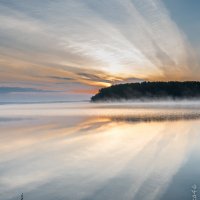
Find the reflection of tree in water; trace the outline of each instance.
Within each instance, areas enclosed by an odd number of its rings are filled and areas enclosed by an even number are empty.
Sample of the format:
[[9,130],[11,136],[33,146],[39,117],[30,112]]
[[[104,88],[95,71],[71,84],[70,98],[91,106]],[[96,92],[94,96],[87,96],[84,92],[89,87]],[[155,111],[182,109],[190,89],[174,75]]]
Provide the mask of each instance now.
[[162,114],[151,115],[133,116],[117,116],[111,117],[111,120],[115,121],[119,121],[136,122],[152,122],[157,121],[155,122],[171,121],[188,120],[196,120],[200,119],[200,113],[192,113],[186,114],[188,113],[184,113],[182,114]]

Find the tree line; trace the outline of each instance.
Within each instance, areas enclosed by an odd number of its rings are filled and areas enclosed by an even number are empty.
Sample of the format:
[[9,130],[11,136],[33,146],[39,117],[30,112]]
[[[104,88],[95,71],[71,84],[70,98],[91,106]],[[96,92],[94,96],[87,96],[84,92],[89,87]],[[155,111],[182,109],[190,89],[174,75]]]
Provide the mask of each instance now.
[[152,100],[161,99],[171,99],[175,100],[184,99],[191,99],[200,98],[200,82],[193,81],[179,82],[174,81],[172,82],[152,82],[130,83],[114,85],[113,85],[109,87],[100,89],[98,93],[90,98],[92,102],[103,101],[111,101],[132,100],[143,100],[148,99]]

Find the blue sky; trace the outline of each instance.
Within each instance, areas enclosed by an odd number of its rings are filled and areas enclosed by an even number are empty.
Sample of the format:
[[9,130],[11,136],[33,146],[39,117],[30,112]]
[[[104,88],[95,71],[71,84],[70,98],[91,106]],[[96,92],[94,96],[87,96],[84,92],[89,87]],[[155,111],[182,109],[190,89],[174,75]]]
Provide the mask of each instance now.
[[200,17],[200,11],[199,13],[200,5],[200,1],[194,0],[164,0],[165,5],[166,5],[170,12],[172,18],[176,23],[184,32],[187,36],[189,40],[195,48],[200,49],[200,42],[199,38],[200,32],[200,21],[199,23]]
[[[89,99],[99,88],[108,86],[112,84],[145,80],[154,81],[161,80],[165,81],[174,80],[200,80],[200,62],[199,58],[200,46],[199,36],[200,32],[200,2],[196,0],[56,0],[8,0],[0,0],[0,97],[0,101],[22,101],[59,100],[74,100]],[[4,92],[7,87],[9,92]]]

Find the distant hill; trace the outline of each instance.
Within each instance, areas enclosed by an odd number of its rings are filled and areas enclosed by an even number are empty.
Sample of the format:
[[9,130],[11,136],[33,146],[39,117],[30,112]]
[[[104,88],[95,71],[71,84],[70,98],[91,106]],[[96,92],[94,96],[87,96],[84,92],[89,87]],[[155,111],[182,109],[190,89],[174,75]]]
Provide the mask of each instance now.
[[91,98],[91,102],[106,101],[111,101],[132,100],[160,100],[171,99],[175,100],[186,99],[196,99],[196,98],[200,99],[200,82],[190,81],[186,81],[188,82],[153,82],[131,83],[114,85],[110,87],[100,89],[98,93],[92,97]]

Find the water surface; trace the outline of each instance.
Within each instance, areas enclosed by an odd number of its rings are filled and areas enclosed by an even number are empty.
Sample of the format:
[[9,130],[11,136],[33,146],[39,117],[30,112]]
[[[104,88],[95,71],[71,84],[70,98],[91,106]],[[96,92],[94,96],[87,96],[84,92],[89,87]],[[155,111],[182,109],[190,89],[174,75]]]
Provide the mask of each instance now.
[[5,105],[0,105],[0,200],[13,200],[20,199],[20,194],[24,192],[24,200],[33,200],[37,199],[46,200],[161,200],[175,200],[180,199],[185,200],[192,199],[192,185],[197,184],[197,191],[200,195],[200,172],[199,168],[200,162],[200,104],[196,102],[183,103],[137,103],[113,104],[68,103]]

